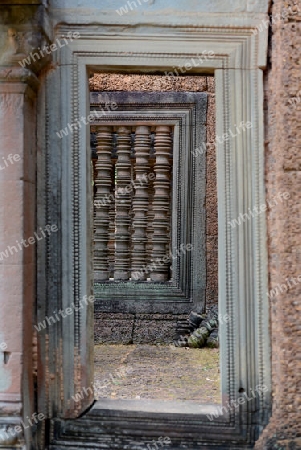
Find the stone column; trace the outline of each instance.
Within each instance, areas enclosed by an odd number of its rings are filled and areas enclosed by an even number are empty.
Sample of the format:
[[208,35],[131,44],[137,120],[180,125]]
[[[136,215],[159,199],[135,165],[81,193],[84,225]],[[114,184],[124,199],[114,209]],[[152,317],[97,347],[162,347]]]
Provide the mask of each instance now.
[[21,61],[40,45],[45,36],[39,24],[45,11],[43,6],[39,6],[39,2],[32,1],[30,6],[24,5],[12,1],[10,5],[0,7],[0,92],[0,273],[0,448],[31,448],[36,427],[32,425],[32,414],[36,411],[34,399],[34,370],[36,355],[33,349],[33,320],[35,316],[35,255],[37,238],[41,236],[41,230],[37,230],[35,225],[36,197],[36,99],[38,84],[37,73],[47,61],[30,61],[22,67]]
[[[35,98],[33,90],[27,83],[26,76],[31,77],[29,71],[16,68],[11,70],[9,81],[5,82],[1,70],[0,95],[0,208],[1,212],[0,223],[0,346],[0,411],[5,412],[5,416],[13,415],[20,416],[26,401],[29,412],[33,407],[33,387],[32,368],[33,358],[32,347],[33,335],[32,324],[35,293],[35,245],[28,242],[30,237],[34,238],[35,226]],[[1,432],[7,428],[0,427],[0,445],[1,443]],[[22,73],[24,82],[19,79]],[[13,443],[17,440],[12,438]],[[27,396],[25,401],[25,392]]]

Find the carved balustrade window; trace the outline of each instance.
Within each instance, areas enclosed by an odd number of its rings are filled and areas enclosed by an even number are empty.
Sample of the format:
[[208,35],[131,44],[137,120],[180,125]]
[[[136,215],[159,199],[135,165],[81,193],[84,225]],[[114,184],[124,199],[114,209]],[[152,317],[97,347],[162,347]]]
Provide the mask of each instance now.
[[[205,209],[204,204],[206,180],[206,156],[195,158],[195,148],[206,148],[207,93],[139,93],[111,92],[106,94],[91,93],[91,114],[95,113],[96,120],[92,123],[91,132],[94,178],[94,272],[95,310],[109,312],[135,312],[186,313],[192,310],[203,310],[205,301],[206,267],[205,232]],[[103,115],[99,113],[108,102],[117,104],[119,109]]]
[[94,215],[95,232],[94,239],[94,259],[95,281],[141,281],[164,282],[172,280],[172,267],[171,263],[172,253],[170,238],[171,232],[172,176],[173,128],[167,125],[149,126],[144,125],[130,126],[101,126],[96,128],[96,150],[97,158],[94,165],[95,181]]

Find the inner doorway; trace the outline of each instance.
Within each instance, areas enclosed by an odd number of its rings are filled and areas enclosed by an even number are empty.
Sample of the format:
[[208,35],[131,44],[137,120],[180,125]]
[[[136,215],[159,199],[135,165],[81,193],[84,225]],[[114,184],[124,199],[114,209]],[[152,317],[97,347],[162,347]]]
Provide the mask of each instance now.
[[[95,379],[93,388],[96,398],[129,399],[191,400],[201,403],[220,403],[219,354],[218,348],[217,271],[217,212],[215,140],[214,77],[101,74],[96,74],[90,79],[91,99],[91,112],[95,111],[98,122],[91,127],[91,140],[94,182],[94,216],[101,248],[94,253],[95,281]],[[176,244],[178,222],[172,221],[174,200],[179,190],[179,185],[175,186],[173,174],[175,170],[173,152],[180,141],[181,126],[176,127],[173,117],[164,117],[165,123],[157,125],[158,114],[148,101],[146,111],[149,116],[152,112],[154,123],[135,121],[134,110],[124,103],[116,101],[116,91],[125,96],[132,92],[141,99],[155,92],[159,94],[157,107],[162,108],[162,95],[168,93],[179,99],[176,105],[179,113],[184,105],[183,94],[202,93],[206,95],[206,112],[203,124],[197,116],[196,121],[204,130],[206,139],[199,145],[183,145],[183,154],[190,154],[185,164],[196,164],[204,183],[204,192],[197,199],[183,190],[183,199],[187,201],[185,214],[177,209],[183,236],[189,234],[190,214],[193,208],[204,211],[204,218],[198,217],[204,236],[203,248],[190,248],[194,254],[203,252],[204,271],[197,278],[202,278],[203,288],[198,290],[198,283],[192,286],[196,302],[181,309],[179,304],[171,302],[167,311],[159,302],[151,302],[150,298],[162,299],[167,284],[172,284],[175,270],[179,270],[179,279],[183,282],[188,264],[190,270],[187,246],[195,247],[188,238],[180,251]],[[149,167],[137,171],[136,145],[149,146]],[[165,171],[156,170],[156,137],[157,147],[162,148],[162,141],[171,148],[166,150]],[[144,238],[145,265],[141,263],[141,238],[135,241],[135,233],[139,232],[139,213],[145,221]],[[128,145],[128,166],[118,167],[118,141]],[[105,174],[99,160],[100,148],[105,146],[110,157],[110,166]],[[161,250],[165,246],[166,252],[176,263],[152,268],[151,263],[164,257]],[[152,281],[157,284],[151,297],[143,296],[140,289],[133,290],[133,283],[144,287]],[[124,190],[128,187],[128,206],[120,201],[115,190],[121,178],[120,188]],[[101,194],[106,194],[110,200],[98,208],[97,204],[103,200],[97,193],[97,178],[104,180],[104,174],[107,180],[99,184]],[[147,213],[143,211],[143,194],[137,200],[137,186],[147,194]],[[153,201],[164,187],[169,199],[162,203]],[[147,186],[134,181],[145,174],[148,170]],[[157,243],[151,225],[157,217]],[[162,184],[155,191],[154,182],[159,175]],[[193,175],[192,166],[188,166],[187,173]],[[130,259],[137,263],[131,271]],[[186,127],[194,127],[192,122],[186,122]],[[122,221],[124,214],[128,214],[128,221]],[[201,133],[196,125],[194,133]],[[165,230],[162,243],[162,226]],[[182,161],[175,163],[180,168]],[[115,270],[116,261],[120,270]],[[121,301],[126,297],[128,302]],[[154,256],[154,246],[157,252]]]

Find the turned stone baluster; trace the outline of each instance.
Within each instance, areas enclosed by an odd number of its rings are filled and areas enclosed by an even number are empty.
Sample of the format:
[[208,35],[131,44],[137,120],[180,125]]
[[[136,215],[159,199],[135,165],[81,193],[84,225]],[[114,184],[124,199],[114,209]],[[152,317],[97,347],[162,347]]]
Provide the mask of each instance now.
[[142,267],[147,264],[147,254],[146,250],[147,236],[146,231],[148,224],[148,191],[149,185],[148,181],[149,167],[150,139],[150,128],[147,126],[137,126],[135,134],[135,159],[136,157],[135,172],[136,177],[135,182],[135,194],[133,202],[133,210],[134,214],[133,223],[133,228],[134,232],[132,238],[133,247],[132,250],[132,266],[131,270],[132,274],[132,279],[143,281],[147,279],[147,275],[145,271],[141,271]]
[[170,197],[170,166],[169,159],[171,151],[172,141],[170,134],[170,127],[166,126],[156,126],[155,145],[154,144],[156,160],[154,168],[156,179],[154,183],[154,197],[153,206],[154,216],[152,244],[153,244],[152,255],[152,270],[150,275],[151,281],[163,282],[168,280],[169,276],[169,270],[170,262],[168,258],[168,248],[170,228],[169,219]]
[[108,259],[110,278],[114,278],[115,253],[115,164],[113,159],[113,166],[111,175],[112,179],[112,184],[110,194],[112,197],[112,201],[110,202],[109,213],[109,232],[108,255]]
[[117,129],[118,135],[117,150],[115,204],[116,217],[115,222],[116,231],[115,238],[115,263],[114,280],[118,281],[130,279],[130,232],[129,228],[130,224],[131,194],[132,189],[131,178],[131,161],[130,157],[131,153],[131,130],[129,127],[121,126]]
[[110,194],[112,181],[111,177],[112,171],[112,162],[111,158],[112,144],[112,127],[106,126],[101,126],[97,128],[97,157],[98,157],[95,168],[97,173],[95,181],[96,191],[94,203],[95,211],[95,233],[94,237],[95,247],[94,263],[95,275],[96,280],[103,281],[107,281],[109,277],[108,250],[109,232],[109,222],[110,224],[109,211],[111,198]]
[[147,265],[150,265],[151,263],[152,245],[153,229],[154,213],[153,209],[154,191],[154,180],[155,176],[154,171],[154,163],[150,158],[149,163],[149,180],[148,195],[149,203],[147,215],[148,224],[147,229],[147,242],[146,246],[147,256]]

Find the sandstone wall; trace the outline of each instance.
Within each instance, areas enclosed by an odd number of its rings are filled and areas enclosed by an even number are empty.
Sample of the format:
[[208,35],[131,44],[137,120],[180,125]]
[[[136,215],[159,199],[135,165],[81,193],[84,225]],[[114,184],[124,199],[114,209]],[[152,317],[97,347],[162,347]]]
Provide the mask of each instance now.
[[[255,447],[259,450],[282,449],[301,449],[301,327],[300,323],[301,309],[301,283],[296,279],[301,273],[301,239],[300,235],[301,221],[301,159],[300,155],[301,133],[301,0],[274,0],[272,11],[273,19],[271,34],[269,68],[265,81],[266,152],[266,174],[267,200],[271,199],[279,192],[289,191],[290,199],[280,208],[271,209],[268,214],[269,282],[269,289],[275,288],[282,283],[282,292],[278,288],[278,294],[270,299],[270,318],[272,345],[272,354],[273,413],[269,424]],[[278,18],[288,14],[287,19]]]

